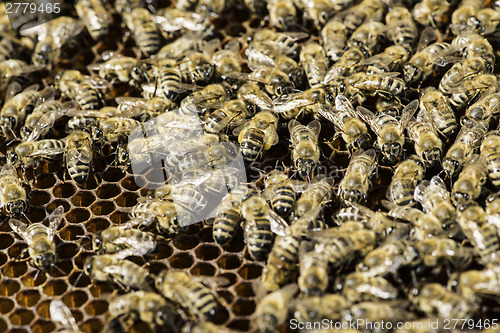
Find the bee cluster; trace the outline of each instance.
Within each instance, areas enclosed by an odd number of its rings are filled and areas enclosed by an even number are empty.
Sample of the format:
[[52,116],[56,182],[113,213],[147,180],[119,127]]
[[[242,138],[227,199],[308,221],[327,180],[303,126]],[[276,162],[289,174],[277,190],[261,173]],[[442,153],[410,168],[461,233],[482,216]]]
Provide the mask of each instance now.
[[[461,319],[458,329],[497,332],[500,290],[500,147],[500,86],[495,68],[500,30],[500,2],[469,0],[181,0],[174,2],[138,0],[82,0],[66,3],[61,16],[34,28],[11,31],[4,3],[0,8],[0,87],[3,99],[0,114],[3,159],[0,171],[0,201],[4,222],[0,224],[0,331],[31,332],[69,331],[274,332],[301,331],[290,326],[327,320],[339,324],[362,320],[382,323],[421,323],[420,330],[390,329],[381,331],[414,332],[448,331],[444,319]],[[247,181],[238,183],[237,159],[242,161]],[[424,327],[438,318],[441,327]],[[137,164],[151,166],[148,170],[136,169]],[[374,331],[361,325],[356,331]]]

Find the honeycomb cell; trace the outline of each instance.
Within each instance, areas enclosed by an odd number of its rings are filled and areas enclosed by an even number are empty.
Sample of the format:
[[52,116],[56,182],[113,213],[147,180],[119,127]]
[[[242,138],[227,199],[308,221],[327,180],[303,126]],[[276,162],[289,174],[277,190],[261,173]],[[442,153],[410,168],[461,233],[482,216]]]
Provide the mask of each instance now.
[[213,243],[213,235],[212,228],[203,228],[199,233],[199,237],[202,242],[208,242]]
[[36,187],[40,189],[48,189],[53,187],[56,182],[56,177],[52,174],[41,174],[36,178],[35,183]]
[[253,300],[236,300],[232,307],[233,313],[237,315],[245,316],[250,315],[254,312],[255,308],[255,304]]
[[92,190],[97,188],[99,184],[98,183],[96,177],[91,176],[87,178],[87,180],[81,185],[79,185],[80,188],[86,190]]
[[20,284],[16,281],[8,279],[4,279],[0,280],[0,295],[3,296],[10,296],[16,293],[20,288]]
[[50,304],[52,300],[48,299],[44,300],[42,300],[36,307],[36,312],[39,317],[44,318],[50,318]]
[[62,277],[68,275],[72,270],[73,269],[73,265],[72,260],[70,260],[62,258],[58,258],[57,262],[56,263],[56,267],[54,267],[47,273],[52,277]]
[[219,304],[217,311],[217,314],[214,320],[214,323],[218,325],[221,325],[229,319],[229,314],[228,309]]
[[16,299],[17,303],[23,307],[31,307],[33,306],[40,300],[41,296],[38,290],[32,289],[26,289],[21,291],[16,295]]
[[6,332],[8,328],[8,324],[7,323],[4,319],[0,317],[0,332]]
[[46,204],[50,201],[51,197],[50,194],[45,191],[34,190],[30,192],[29,199],[29,205],[32,206],[41,206]]
[[34,333],[49,333],[54,331],[56,327],[56,325],[50,321],[44,320],[38,320],[32,325],[31,330]]
[[159,274],[161,272],[169,268],[164,264],[159,262],[154,262],[149,265],[149,273],[155,276]]
[[81,306],[87,302],[88,298],[88,294],[80,290],[76,290],[65,294],[62,299],[65,304],[70,308],[77,308]]
[[89,220],[91,214],[90,213],[87,209],[83,208],[75,208],[66,214],[66,220],[70,223],[81,223],[85,222]]
[[258,278],[261,274],[262,270],[262,266],[254,264],[246,264],[238,270],[238,274],[244,279],[248,280]]
[[71,311],[72,315],[77,323],[82,321],[84,316],[82,312],[78,310],[74,309],[69,310]]
[[103,324],[100,319],[92,318],[94,319],[89,319],[84,321],[83,323],[79,325],[81,330],[84,332],[101,332],[103,328]]
[[8,234],[4,233],[0,233],[0,249],[5,249],[11,246],[14,242],[14,237]]
[[99,186],[99,187],[96,192],[97,197],[101,199],[108,199],[113,198],[120,194],[121,192],[119,185],[113,184],[106,184]]
[[194,258],[188,253],[177,253],[172,256],[169,261],[171,267],[174,268],[179,269],[183,269],[191,267],[194,261]]
[[93,214],[98,216],[111,214],[115,208],[115,206],[113,202],[109,201],[99,201],[94,203],[91,207],[92,212]]
[[104,230],[110,226],[110,222],[108,220],[101,218],[94,218],[85,223],[85,227],[88,233],[96,233],[101,231]]
[[238,278],[236,274],[228,272],[220,274],[217,276],[221,278],[227,280],[224,284],[225,287],[228,287],[234,284],[238,281]]
[[96,197],[89,191],[80,191],[71,197],[71,202],[72,202],[74,206],[85,207],[87,207],[91,205],[96,199]]
[[27,243],[21,242],[16,242],[16,243],[9,247],[8,251],[7,251],[10,258],[14,260],[21,260],[25,258],[30,255],[26,251],[28,247]]
[[188,235],[179,235],[174,238],[173,243],[173,244],[177,249],[182,250],[189,250],[195,247],[199,244],[199,240],[196,236]]
[[81,239],[81,237],[85,235],[85,232],[84,228],[78,225],[65,225],[59,232],[59,236],[62,240],[67,241],[76,241],[80,239]]
[[11,299],[4,297],[0,297],[0,313],[2,314],[6,314],[8,313],[14,308],[15,304]]
[[133,323],[133,324],[130,328],[130,333],[151,333],[153,332],[151,327],[147,324],[141,321],[137,321]]
[[42,289],[44,294],[48,296],[57,296],[61,295],[66,292],[68,286],[67,286],[66,282],[62,279],[49,279],[45,284]]
[[249,320],[241,319],[234,319],[236,320],[232,320],[228,325],[228,328],[231,329],[247,332],[250,328],[250,324]]
[[73,184],[69,183],[64,183],[60,184],[57,184],[52,190],[53,195],[58,198],[70,198],[76,191],[76,189]]
[[123,169],[119,168],[115,168],[111,167],[101,174],[103,180],[107,181],[108,182],[117,182],[124,178],[126,174],[125,173]]
[[8,332],[13,333],[28,333],[30,332],[26,329],[22,328],[13,328]]
[[159,240],[157,240],[157,246],[151,258],[153,260],[159,260],[167,258],[171,256],[173,252],[173,251],[172,247],[167,243],[163,241]]
[[7,277],[14,278],[20,277],[22,275],[26,272],[28,268],[26,262],[22,262],[10,261],[2,267],[2,274]]
[[74,272],[68,277],[68,281],[72,286],[77,287],[84,287],[88,286],[91,282],[88,276],[87,276],[80,270]]
[[132,207],[137,204],[137,198],[140,197],[136,194],[131,192],[125,192],[127,191],[123,192],[117,197],[115,201],[118,207]]
[[110,220],[114,223],[118,224],[122,224],[129,220],[130,220],[128,213],[125,212],[115,211],[110,215]]
[[253,297],[255,296],[253,288],[251,284],[251,283],[246,282],[242,282],[237,285],[236,285],[234,289],[239,297],[245,297],[245,298],[249,297]]
[[102,282],[96,282],[91,285],[90,289],[89,289],[93,297],[97,298],[107,293],[111,293],[113,292],[113,288],[109,284]]
[[22,326],[30,324],[33,319],[35,318],[35,314],[31,311],[27,309],[17,309],[12,313],[10,314],[9,319],[10,321],[13,325]]
[[223,299],[226,304],[230,304],[233,302],[234,298],[234,296],[230,291],[226,290],[217,290],[217,294],[219,298]]
[[202,244],[195,249],[195,254],[197,258],[203,260],[207,261],[216,259],[220,254],[220,248],[215,245],[206,244]]
[[47,212],[51,212],[55,210],[57,207],[62,206],[63,206],[65,212],[67,212],[69,211],[71,207],[69,203],[65,200],[59,199],[57,199],[51,202],[46,206]]
[[0,266],[2,266],[7,262],[8,258],[6,254],[2,253],[0,253]]
[[42,274],[37,270],[31,270],[33,271],[27,273],[21,277],[21,281],[25,287],[30,288],[36,287],[44,283],[47,279],[47,278],[46,274]]
[[46,215],[46,213],[45,209],[42,208],[44,207],[32,207],[27,213],[26,211],[26,215],[28,219],[31,223],[40,222],[41,222],[45,219]]
[[135,178],[136,177],[130,176],[121,180],[120,183],[122,187],[130,191],[137,191],[140,187],[136,185]]
[[90,316],[97,316],[103,314],[107,311],[108,307],[108,302],[107,302],[103,300],[96,300],[88,303],[84,308],[85,313]]
[[217,260],[217,264],[220,268],[228,270],[235,269],[241,266],[242,262],[241,258],[237,255],[227,254],[228,255],[223,255]]
[[70,259],[74,257],[78,253],[80,249],[78,245],[77,244],[69,243],[65,243],[60,245],[57,249],[57,255],[59,259]]
[[207,263],[196,263],[190,270],[191,274],[196,276],[200,275],[205,276],[214,276],[217,270],[215,266],[211,264]]

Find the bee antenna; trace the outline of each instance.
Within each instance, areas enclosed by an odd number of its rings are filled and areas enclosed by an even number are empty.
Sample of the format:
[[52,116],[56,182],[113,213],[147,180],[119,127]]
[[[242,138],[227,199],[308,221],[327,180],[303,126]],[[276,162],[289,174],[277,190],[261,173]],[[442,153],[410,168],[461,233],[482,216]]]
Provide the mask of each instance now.
[[67,274],[56,265],[52,265],[52,267],[54,267],[57,271],[63,275],[65,275]]
[[40,270],[38,269],[34,277],[34,280],[32,281],[36,281],[40,273]]
[[79,275],[75,281],[74,286],[77,286],[79,281],[83,275],[84,273],[84,271],[82,270]]

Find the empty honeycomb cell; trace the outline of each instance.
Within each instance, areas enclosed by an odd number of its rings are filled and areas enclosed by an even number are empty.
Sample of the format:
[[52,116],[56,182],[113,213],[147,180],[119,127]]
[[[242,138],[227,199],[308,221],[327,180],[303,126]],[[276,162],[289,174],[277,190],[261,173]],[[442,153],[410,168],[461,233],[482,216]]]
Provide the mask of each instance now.
[[108,307],[108,302],[107,302],[103,300],[96,300],[89,302],[86,306],[85,304],[84,310],[87,315],[93,316],[97,316],[103,314],[107,311]]
[[33,307],[40,300],[41,296],[38,290],[34,289],[25,289],[16,294],[16,299],[17,303],[23,307]]
[[134,176],[129,176],[125,178],[124,178],[120,181],[120,185],[124,188],[130,191],[137,191],[140,187],[136,184]]
[[14,294],[20,289],[20,285],[17,281],[8,279],[4,279],[0,280],[0,295],[3,296],[10,296]]
[[55,210],[57,207],[62,206],[63,206],[65,212],[67,212],[69,211],[71,207],[69,203],[65,200],[60,199],[56,199],[49,203],[46,207],[47,212],[51,212]]
[[234,295],[229,291],[227,290],[217,290],[217,294],[219,298],[222,298],[224,303],[229,304],[231,304],[232,303],[234,299]]
[[254,290],[251,283],[246,282],[242,282],[237,285],[234,288],[235,291],[239,297],[244,297],[246,298],[255,296]]
[[26,329],[22,328],[13,328],[8,331],[11,333],[28,333],[30,332]]
[[173,244],[177,249],[182,250],[187,250],[191,249],[195,247],[199,244],[199,240],[196,236],[190,235],[177,235],[173,240]]
[[207,263],[197,263],[190,269],[190,273],[193,275],[197,276],[201,275],[202,276],[214,276],[217,270],[215,266],[211,264]]
[[101,332],[104,326],[100,319],[93,318],[91,319],[85,320],[84,322],[79,325],[80,329],[84,332]]
[[78,225],[65,225],[59,232],[59,236],[62,240],[67,241],[75,241],[81,239],[81,237],[85,235],[85,231],[83,227]]
[[167,258],[171,256],[173,252],[172,248],[166,241],[157,239],[157,245],[152,256],[151,255],[152,260],[158,260]]
[[165,265],[165,264],[157,262],[153,262],[149,265],[148,269],[151,275],[157,275],[161,272],[169,268]]
[[0,313],[2,314],[6,314],[10,312],[14,307],[15,305],[14,301],[8,298],[4,297],[0,297]]
[[35,318],[35,314],[31,311],[27,309],[17,309],[12,313],[10,314],[9,319],[10,321],[13,325],[22,326],[30,324],[33,319]]
[[220,254],[220,249],[216,245],[206,244],[200,244],[195,250],[195,254],[198,259],[205,260],[205,261],[212,260],[216,259]]
[[21,260],[25,258],[29,255],[26,251],[28,247],[27,243],[21,242],[16,242],[16,243],[9,247],[8,251],[7,251],[10,258],[14,260]]
[[203,228],[199,233],[199,237],[202,242],[213,242],[213,237],[212,228]]
[[228,272],[220,274],[219,273],[218,277],[223,278],[225,281],[223,285],[225,286],[223,287],[228,287],[234,284],[238,281],[238,278],[236,274]]
[[83,291],[79,290],[75,290],[65,294],[62,299],[65,304],[70,308],[77,308],[81,306],[87,302],[88,298],[88,294]]
[[220,303],[217,310],[217,314],[214,320],[214,323],[218,325],[221,325],[226,322],[229,318],[229,314],[228,309],[221,304]]
[[74,258],[74,262],[76,266],[80,269],[83,269],[83,266],[85,262],[86,258],[92,255],[92,253],[82,251]]
[[146,323],[141,321],[137,321],[133,323],[133,324],[130,328],[130,333],[148,333],[153,332],[152,328]]
[[117,168],[109,167],[105,172],[101,173],[101,175],[102,179],[108,182],[117,182],[124,178],[126,174],[124,170],[121,168]]
[[31,223],[40,222],[41,222],[45,219],[47,215],[45,209],[42,208],[44,207],[31,207],[31,208],[26,214],[26,215],[28,219]]
[[237,320],[233,320],[228,324],[228,328],[231,329],[248,332],[250,328],[250,324],[249,320],[239,319],[235,319]]
[[255,302],[252,300],[236,300],[233,305],[232,308],[234,314],[244,316],[250,315],[254,312],[255,308]]
[[22,275],[28,270],[27,263],[26,261],[10,261],[2,267],[2,274],[7,277],[14,278],[20,277]]
[[90,213],[87,209],[83,208],[75,208],[66,214],[66,220],[70,223],[81,223],[85,222],[89,220],[91,214]]
[[65,293],[68,287],[66,282],[62,279],[49,279],[45,284],[42,289],[44,294],[48,296],[57,296],[61,295]]
[[34,269],[21,277],[21,281],[25,287],[29,288],[36,287],[42,284],[46,281],[47,277],[46,274],[42,274],[36,269]]
[[115,184],[106,184],[99,186],[99,187],[96,192],[97,197],[101,198],[102,199],[108,199],[113,198],[120,194],[121,192],[119,185]]
[[241,232],[238,232],[228,243],[223,246],[223,249],[227,252],[239,253],[242,252],[245,247],[245,243],[242,236]]
[[91,207],[91,208],[93,214],[98,216],[111,214],[115,208],[114,202],[110,201],[99,201],[94,203]]
[[131,207],[137,204],[137,198],[140,197],[136,194],[131,192],[124,191],[117,197],[115,201],[118,207]]
[[1,316],[0,319],[0,332],[6,332],[8,328],[8,325],[6,321]]
[[238,274],[244,279],[251,280],[249,279],[254,279],[260,277],[262,270],[262,266],[254,264],[246,264],[238,270]]
[[177,253],[172,256],[169,261],[171,267],[174,268],[179,269],[183,269],[191,267],[194,261],[194,258],[188,253]]
[[52,300],[48,299],[44,299],[46,300],[42,300],[36,307],[36,312],[39,317],[44,318],[50,318],[50,304]]
[[49,193],[48,193],[44,191],[34,190],[30,192],[29,197],[29,205],[32,206],[40,206],[44,205],[50,201],[51,197]]
[[73,265],[72,260],[70,260],[62,258],[57,258],[57,260],[55,264],[56,267],[52,267],[50,271],[47,273],[52,277],[60,277],[68,275],[72,270],[73,269]]
[[239,256],[230,254],[225,254],[227,255],[223,255],[217,260],[217,264],[220,268],[229,270],[234,269],[235,269],[241,266],[242,262],[241,258]]
[[56,327],[56,325],[50,321],[46,320],[37,320],[31,327],[31,331],[34,333],[49,333],[54,331]]
[[71,308],[71,313],[77,323],[82,321],[84,316],[82,312],[80,310],[72,309]]
[[14,242],[14,237],[6,233],[0,233],[0,249],[5,249],[11,246]]
[[96,197],[89,191],[79,191],[71,197],[71,202],[72,202],[74,206],[85,207],[87,207],[91,205],[96,199]]
[[36,178],[35,183],[36,187],[40,189],[48,189],[53,187],[56,182],[56,178],[55,175],[51,174],[41,174]]
[[67,243],[58,245],[57,251],[57,255],[59,259],[70,259],[72,258],[78,253],[80,249],[78,245],[77,244]]
[[111,214],[110,215],[110,220],[114,223],[118,224],[122,224],[129,220],[130,220],[129,214],[127,212],[115,211]]
[[89,277],[84,274],[83,271],[79,270],[74,272],[69,275],[68,280],[68,281],[72,286],[77,287],[85,287],[89,285],[91,283]]
[[75,186],[71,183],[67,182],[69,183],[56,184],[52,190],[53,195],[58,198],[70,198],[74,193],[75,195],[76,190]]
[[108,293],[112,293],[114,288],[107,283],[101,282],[95,282],[97,283],[93,283],[89,289],[93,297],[97,298]]
[[96,233],[101,231],[104,230],[110,226],[110,222],[106,219],[102,218],[94,218],[85,223],[85,227],[88,233]]
[[6,263],[8,259],[6,254],[2,253],[0,253],[0,266],[2,266]]
[[95,176],[91,176],[87,178],[87,179],[83,184],[79,185],[79,188],[86,190],[92,190],[97,188],[99,184],[98,185],[98,181]]

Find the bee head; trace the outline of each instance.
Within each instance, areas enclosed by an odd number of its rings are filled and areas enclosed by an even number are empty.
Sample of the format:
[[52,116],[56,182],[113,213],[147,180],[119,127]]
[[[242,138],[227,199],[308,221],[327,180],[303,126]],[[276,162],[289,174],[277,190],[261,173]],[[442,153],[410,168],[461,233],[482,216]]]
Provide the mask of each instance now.
[[34,265],[38,268],[44,271],[49,271],[51,267],[55,261],[55,255],[52,253],[44,253],[39,255],[34,258]]
[[18,200],[16,201],[8,202],[6,205],[6,210],[9,215],[17,219],[21,217],[24,212],[27,208],[27,201],[25,200]]
[[356,150],[357,149],[363,148],[367,146],[370,140],[370,137],[368,133],[364,133],[356,138],[353,142],[353,146]]
[[122,165],[126,165],[129,163],[130,159],[130,157],[127,149],[126,148],[126,147],[119,146],[117,152],[117,157],[118,163]]
[[103,245],[102,239],[100,233],[98,234],[94,234],[92,238],[92,247],[94,251],[98,251],[102,249]]
[[7,163],[13,165],[17,165],[17,164],[19,160],[17,153],[13,150],[15,149],[11,149],[7,151],[6,155]]
[[432,166],[436,166],[439,162],[441,159],[441,151],[439,148],[435,147],[435,148],[430,149],[422,152],[422,156],[427,163]]
[[92,137],[94,141],[98,141],[103,139],[104,135],[102,130],[96,125],[97,126],[93,126],[91,130]]
[[276,91],[277,95],[283,95],[290,94],[292,93],[294,89],[294,85],[291,83],[281,83],[283,84],[279,84],[276,88]]
[[299,176],[303,178],[307,178],[311,173],[316,163],[312,160],[310,159],[298,158],[296,161],[296,165],[298,172]]
[[349,190],[345,189],[347,190],[343,190],[341,194],[343,200],[359,203],[362,202],[364,202],[366,198],[366,196],[356,189],[351,189]]
[[382,151],[386,158],[391,162],[396,162],[398,159],[401,153],[402,149],[401,144],[397,142],[389,142],[382,145]]

